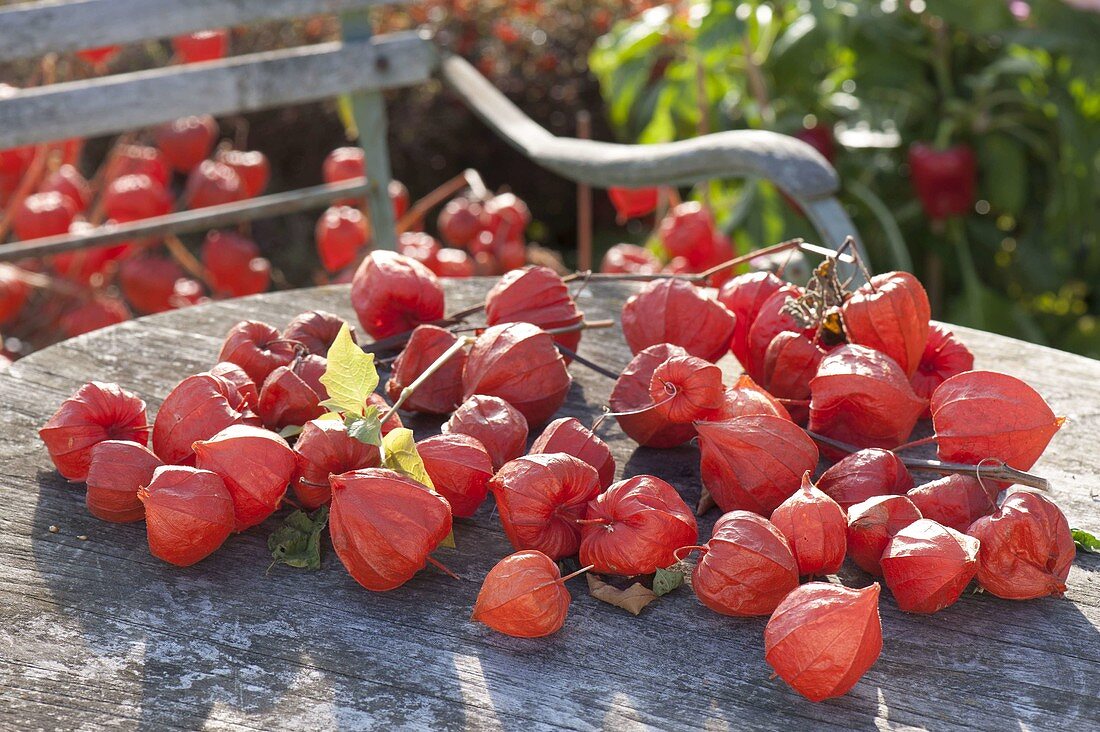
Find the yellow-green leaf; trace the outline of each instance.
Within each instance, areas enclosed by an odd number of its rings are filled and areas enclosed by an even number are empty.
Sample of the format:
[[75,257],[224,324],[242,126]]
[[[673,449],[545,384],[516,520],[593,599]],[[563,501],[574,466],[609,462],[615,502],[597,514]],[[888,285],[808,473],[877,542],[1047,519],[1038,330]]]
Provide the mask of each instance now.
[[374,362],[374,355],[365,353],[351,338],[349,327],[345,322],[328,352],[326,372],[320,379],[330,397],[320,405],[345,414],[363,415],[367,400],[377,386],[379,379]]
[[434,486],[416,449],[416,445],[412,431],[406,428],[395,428],[385,435],[382,440],[383,466],[408,477],[426,486],[434,492]]
[[346,138],[349,140],[354,140],[358,138],[359,134],[352,106],[351,96],[348,94],[342,94],[337,97],[337,108],[338,116],[344,128]]
[[[387,433],[382,439],[382,462],[383,466],[408,477],[424,485],[435,494],[434,486],[421,458],[417,452],[413,432],[406,428],[396,428]],[[453,529],[439,546],[449,548],[455,548]]]

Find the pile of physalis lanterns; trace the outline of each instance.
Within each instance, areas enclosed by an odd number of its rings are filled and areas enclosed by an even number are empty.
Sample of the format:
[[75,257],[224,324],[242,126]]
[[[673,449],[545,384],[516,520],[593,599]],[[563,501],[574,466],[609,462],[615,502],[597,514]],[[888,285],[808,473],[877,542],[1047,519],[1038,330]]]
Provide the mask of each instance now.
[[[879,581],[854,589],[829,580],[846,557],[886,585],[901,611],[933,614],[953,604],[975,576],[986,593],[1019,600],[1062,594],[1075,548],[1065,516],[1045,495],[982,477],[981,466],[1030,469],[1062,423],[1033,389],[1010,375],[972,370],[972,355],[948,330],[931,322],[926,292],[913,275],[892,271],[846,293],[828,259],[805,288],[786,283],[770,273],[754,272],[727,279],[715,296],[685,278],[655,276],[624,303],[620,326],[635,357],[617,378],[607,401],[622,430],[641,446],[666,449],[697,439],[705,508],[715,505],[724,513],[702,544],[694,514],[674,486],[650,474],[615,482],[615,461],[606,442],[572,416],[555,419],[571,385],[569,365],[586,323],[564,278],[543,266],[510,271],[487,292],[481,330],[446,328],[443,288],[428,269],[403,255],[380,251],[367,256],[355,275],[350,296],[362,328],[374,339],[408,340],[385,386],[393,408],[377,392],[375,364],[340,317],[317,311],[302,314],[282,330],[251,320],[232,327],[211,370],[185,378],[167,395],[150,426],[142,399],[116,385],[91,382],[66,401],[40,432],[61,475],[87,485],[87,508],[101,520],[146,522],[150,552],[172,564],[189,565],[213,553],[230,535],[263,522],[286,501],[302,508],[270,537],[275,555],[296,566],[318,566],[318,538],[326,519],[335,552],[354,579],[370,591],[392,590],[424,568],[439,545],[452,545],[452,516],[471,517],[491,491],[504,532],[515,549],[486,575],[472,617],[501,632],[526,638],[552,634],[564,624],[570,599],[558,562],[576,557],[594,589],[635,582],[660,594],[683,580],[685,557],[697,552],[689,583],[703,606],[731,617],[770,616],[765,631],[766,659],[779,676],[812,701],[848,692],[880,654]],[[933,441],[940,459],[973,467],[917,487],[899,451]],[[415,443],[397,408],[449,416],[439,434]],[[746,373],[729,386],[714,362],[731,350]],[[932,437],[906,444],[920,419],[931,417]],[[834,463],[813,483],[820,456]],[[541,430],[528,450],[528,430]]]

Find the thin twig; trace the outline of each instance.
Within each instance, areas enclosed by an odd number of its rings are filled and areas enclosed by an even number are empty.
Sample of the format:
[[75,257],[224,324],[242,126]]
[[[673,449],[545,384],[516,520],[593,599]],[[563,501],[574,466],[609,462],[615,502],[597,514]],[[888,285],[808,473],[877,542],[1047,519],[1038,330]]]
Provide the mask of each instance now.
[[[990,468],[983,465],[993,459],[982,460],[982,465],[975,465],[899,456],[900,460],[909,468],[944,474],[957,474],[972,475],[980,480],[985,479],[1023,485],[1045,491],[1050,491],[1049,481],[1043,477],[1015,469],[998,459]],[[857,452],[859,448],[808,430],[806,434],[819,443],[850,453]]]
[[467,346],[472,344],[475,338],[468,336],[460,338],[445,351],[423,372],[411,383],[403,389],[394,403],[380,419],[380,424],[386,424],[410,396],[426,381],[443,367],[450,358]]
[[561,354],[574,361],[602,375],[612,379],[617,379],[620,375],[581,356],[572,350],[558,343],[554,343],[556,347]]

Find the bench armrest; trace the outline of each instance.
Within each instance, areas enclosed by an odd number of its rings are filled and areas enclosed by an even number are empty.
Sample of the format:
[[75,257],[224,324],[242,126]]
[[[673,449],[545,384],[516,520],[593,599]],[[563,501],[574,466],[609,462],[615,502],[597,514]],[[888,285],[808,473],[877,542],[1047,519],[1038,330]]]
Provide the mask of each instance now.
[[507,141],[537,163],[567,178],[599,187],[618,186],[685,185],[716,177],[760,177],[770,180],[792,197],[808,200],[833,196],[840,187],[836,171],[815,149],[797,139],[769,131],[745,130],[714,133],[687,140],[653,145],[635,145],[556,137],[528,117],[463,58],[447,53],[441,63],[442,78],[484,121]]

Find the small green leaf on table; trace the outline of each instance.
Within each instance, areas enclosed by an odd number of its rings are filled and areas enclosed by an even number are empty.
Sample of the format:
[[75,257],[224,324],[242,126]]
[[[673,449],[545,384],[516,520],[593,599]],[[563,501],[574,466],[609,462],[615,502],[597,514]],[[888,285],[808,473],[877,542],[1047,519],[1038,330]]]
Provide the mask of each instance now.
[[1071,532],[1074,542],[1078,549],[1087,553],[1100,553],[1100,539],[1088,532],[1081,529],[1071,528]]
[[364,415],[367,401],[380,381],[374,362],[374,354],[366,354],[351,338],[349,326],[345,323],[328,351],[326,371],[320,380],[327,390],[329,398],[320,405],[347,415]]
[[328,506],[323,506],[311,514],[298,510],[290,514],[281,526],[272,532],[268,540],[268,547],[272,554],[273,564],[283,563],[293,567],[315,570],[320,568],[320,535],[328,521]]
[[684,574],[673,566],[665,569],[658,568],[653,578],[652,587],[654,594],[659,597],[669,593],[683,584],[684,580]]

